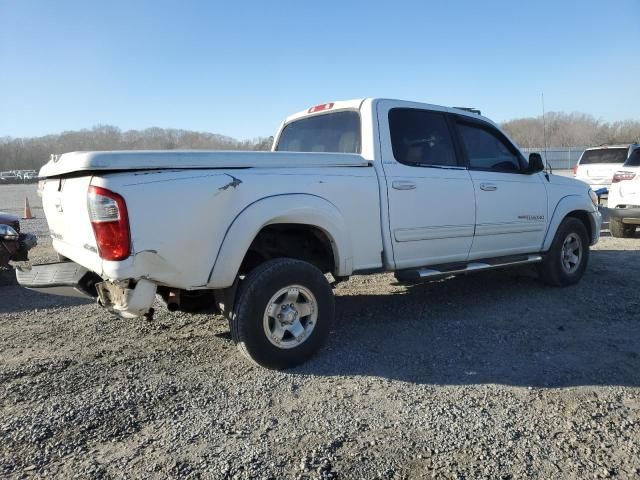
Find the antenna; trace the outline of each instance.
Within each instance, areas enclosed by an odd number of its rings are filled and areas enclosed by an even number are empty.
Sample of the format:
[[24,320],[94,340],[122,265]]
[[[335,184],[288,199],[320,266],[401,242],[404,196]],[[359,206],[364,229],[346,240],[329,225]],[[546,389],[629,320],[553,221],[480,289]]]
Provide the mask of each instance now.
[[544,145],[545,159],[545,163],[550,173],[552,173],[552,170],[548,161],[547,143],[546,132],[546,124],[545,109],[544,98],[544,94],[542,91],[541,96],[542,109],[543,129],[543,137]]

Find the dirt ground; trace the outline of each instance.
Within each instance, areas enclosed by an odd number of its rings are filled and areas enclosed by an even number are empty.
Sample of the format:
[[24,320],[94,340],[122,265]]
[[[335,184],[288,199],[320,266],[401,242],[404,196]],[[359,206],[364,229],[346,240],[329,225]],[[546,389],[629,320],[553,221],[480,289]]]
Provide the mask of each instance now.
[[[580,285],[560,289],[543,286],[530,269],[488,273],[409,287],[396,284],[392,275],[358,276],[337,287],[337,322],[326,347],[309,363],[288,372],[270,372],[247,363],[233,346],[225,319],[212,313],[191,315],[158,309],[154,321],[116,319],[92,302],[35,293],[18,287],[11,274],[3,274],[0,283],[0,476],[15,478],[45,477],[77,478],[469,478],[640,478],[640,233],[634,239],[613,239],[604,229],[600,243],[592,249],[589,268]],[[0,210],[21,213],[26,194],[38,219],[23,221],[23,230],[38,234],[41,243],[30,255],[35,262],[54,259],[35,186],[0,186]]]

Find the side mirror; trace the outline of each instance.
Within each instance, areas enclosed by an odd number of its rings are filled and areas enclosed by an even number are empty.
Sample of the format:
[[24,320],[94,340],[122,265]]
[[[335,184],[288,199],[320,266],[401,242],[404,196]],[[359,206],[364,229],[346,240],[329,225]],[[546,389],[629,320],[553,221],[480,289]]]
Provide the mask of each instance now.
[[529,158],[529,162],[528,173],[536,173],[544,170],[544,164],[541,155],[538,153],[530,153]]

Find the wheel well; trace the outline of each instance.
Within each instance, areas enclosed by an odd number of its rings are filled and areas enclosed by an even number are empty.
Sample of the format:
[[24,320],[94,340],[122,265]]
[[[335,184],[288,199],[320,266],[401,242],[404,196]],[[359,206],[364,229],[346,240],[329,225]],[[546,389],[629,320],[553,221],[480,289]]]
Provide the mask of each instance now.
[[322,230],[312,225],[298,224],[273,224],[263,227],[253,240],[241,264],[239,274],[244,275],[266,261],[276,258],[287,257],[309,262],[324,273],[335,272],[335,260],[331,241],[328,235]]
[[592,241],[593,235],[592,227],[588,212],[577,210],[569,213],[566,217],[571,217],[576,218],[581,221],[584,225],[588,233],[590,242]]

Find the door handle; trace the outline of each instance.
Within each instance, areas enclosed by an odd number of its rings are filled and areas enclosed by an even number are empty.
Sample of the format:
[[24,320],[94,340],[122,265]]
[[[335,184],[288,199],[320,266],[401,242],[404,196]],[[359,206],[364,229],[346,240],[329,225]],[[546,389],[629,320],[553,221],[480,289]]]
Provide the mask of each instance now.
[[484,191],[495,191],[497,190],[497,186],[495,184],[485,183],[481,183],[480,185],[480,189]]
[[416,188],[416,184],[414,182],[408,181],[393,181],[392,183],[392,187],[397,190],[412,190]]

